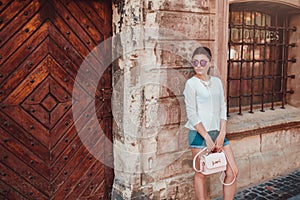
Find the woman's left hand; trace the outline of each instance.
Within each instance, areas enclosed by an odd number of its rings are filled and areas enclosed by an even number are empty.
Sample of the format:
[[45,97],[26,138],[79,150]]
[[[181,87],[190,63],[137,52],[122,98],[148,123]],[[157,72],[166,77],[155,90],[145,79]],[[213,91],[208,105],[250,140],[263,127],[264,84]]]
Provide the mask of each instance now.
[[224,143],[225,135],[227,134],[223,133],[220,133],[218,137],[216,138],[215,145],[215,150],[218,152],[220,152],[222,149]]

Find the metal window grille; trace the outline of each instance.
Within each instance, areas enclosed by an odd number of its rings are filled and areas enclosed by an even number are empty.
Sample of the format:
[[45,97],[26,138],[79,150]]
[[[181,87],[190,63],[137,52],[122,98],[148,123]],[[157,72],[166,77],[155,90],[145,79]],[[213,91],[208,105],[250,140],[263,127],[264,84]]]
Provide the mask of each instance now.
[[243,110],[247,110],[252,114],[254,109],[260,108],[263,113],[267,106],[273,110],[278,103],[284,109],[287,94],[292,94],[294,90],[286,90],[287,78],[295,78],[295,76],[286,74],[289,62],[296,62],[296,59],[288,59],[288,49],[296,46],[289,43],[289,32],[297,29],[288,27],[288,17],[279,17],[278,13],[266,13],[259,11],[243,9],[234,9],[230,8],[229,29],[228,73],[227,80],[227,113],[236,112],[241,115]]

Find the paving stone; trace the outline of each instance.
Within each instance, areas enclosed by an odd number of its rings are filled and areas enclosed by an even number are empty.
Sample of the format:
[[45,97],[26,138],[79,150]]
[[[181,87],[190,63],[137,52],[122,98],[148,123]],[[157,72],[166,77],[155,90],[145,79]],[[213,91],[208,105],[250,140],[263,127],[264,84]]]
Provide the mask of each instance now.
[[274,192],[266,189],[264,192],[268,194],[272,194]]
[[272,186],[275,185],[271,182],[267,182],[266,185],[268,186]]
[[261,187],[257,187],[256,189],[260,191],[264,191],[265,189]]
[[279,195],[275,193],[272,194],[268,196],[270,199],[275,199],[279,197]]
[[296,196],[294,196],[288,199],[289,200],[299,200],[300,198],[300,194]]
[[[241,191],[237,192],[233,200],[288,200],[286,199],[293,200],[300,200],[300,170],[296,170],[296,171],[291,173],[284,176],[280,176],[266,182],[257,185],[250,188],[247,188]],[[217,200],[222,200],[221,196],[220,198],[214,199]]]
[[292,195],[288,194],[284,194],[279,197],[282,199],[287,199],[293,197]]
[[259,197],[255,199],[259,200],[268,200],[266,198],[262,197]]

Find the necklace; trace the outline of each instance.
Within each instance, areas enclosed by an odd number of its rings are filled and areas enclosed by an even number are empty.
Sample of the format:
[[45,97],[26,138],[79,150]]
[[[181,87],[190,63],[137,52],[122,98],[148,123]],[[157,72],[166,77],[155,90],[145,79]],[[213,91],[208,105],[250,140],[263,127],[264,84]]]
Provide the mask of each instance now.
[[211,85],[211,81],[210,80],[206,81],[204,81],[200,79],[200,82],[206,87],[210,87]]
[[198,77],[198,78],[203,85],[208,88],[211,86],[211,77],[209,76],[207,81],[205,81],[201,79]]

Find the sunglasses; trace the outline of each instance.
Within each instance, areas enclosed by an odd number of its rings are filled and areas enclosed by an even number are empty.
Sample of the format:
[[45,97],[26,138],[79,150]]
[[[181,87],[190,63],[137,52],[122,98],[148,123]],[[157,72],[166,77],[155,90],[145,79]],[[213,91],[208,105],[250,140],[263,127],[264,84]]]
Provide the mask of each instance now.
[[208,61],[204,60],[199,60],[201,61],[196,60],[192,60],[192,62],[191,62],[194,67],[198,67],[199,63],[201,67],[205,67],[207,65]]

